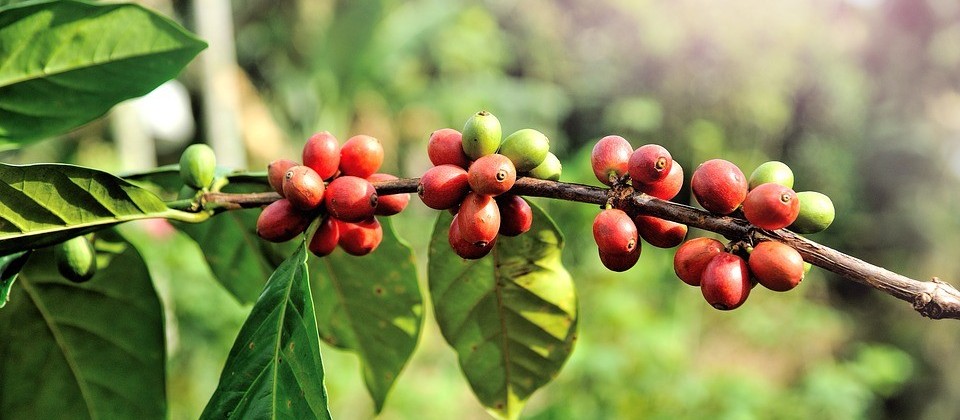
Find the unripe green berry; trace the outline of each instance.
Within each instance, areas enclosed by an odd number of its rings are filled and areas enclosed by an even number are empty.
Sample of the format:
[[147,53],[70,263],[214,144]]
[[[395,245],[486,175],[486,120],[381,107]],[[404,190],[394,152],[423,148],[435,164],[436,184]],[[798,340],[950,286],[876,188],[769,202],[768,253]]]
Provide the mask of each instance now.
[[521,129],[506,137],[501,144],[499,153],[509,158],[514,164],[518,172],[522,172],[529,171],[541,164],[544,160],[549,152],[549,140],[546,135],[536,130],[530,129]]
[[499,149],[502,135],[500,122],[494,115],[486,111],[480,111],[472,116],[466,122],[462,131],[462,147],[465,154],[470,158],[474,160],[486,155],[494,153]]
[[68,240],[55,246],[54,251],[55,258],[58,270],[62,276],[73,282],[79,283],[84,282],[93,277],[97,270],[96,253],[91,242],[83,236],[79,236]]
[[775,183],[789,188],[793,188],[794,182],[794,175],[791,169],[784,163],[777,161],[768,161],[757,167],[752,173],[749,178],[748,188],[751,190],[760,185],[766,183]]
[[805,234],[821,232],[831,225],[835,217],[835,208],[830,198],[822,193],[811,191],[797,192],[797,198],[800,203],[799,213],[796,220],[787,228],[795,232]]
[[194,144],[187,147],[182,154],[180,160],[180,175],[183,182],[188,185],[197,189],[201,189],[209,187],[214,178],[216,166],[216,158],[212,149],[205,144]]
[[542,163],[529,171],[528,176],[539,179],[557,181],[560,179],[562,170],[562,165],[559,159],[552,153],[548,153]]

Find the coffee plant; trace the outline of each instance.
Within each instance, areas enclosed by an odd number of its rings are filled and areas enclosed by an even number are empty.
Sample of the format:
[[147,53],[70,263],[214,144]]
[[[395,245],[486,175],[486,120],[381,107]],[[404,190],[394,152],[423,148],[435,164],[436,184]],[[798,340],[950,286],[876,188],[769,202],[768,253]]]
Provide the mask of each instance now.
[[[355,132],[342,144],[333,133],[319,132],[304,141],[301,156],[279,156],[266,168],[243,169],[218,167],[213,151],[202,143],[186,148],[178,165],[124,175],[61,163],[0,164],[0,413],[6,418],[162,418],[165,412],[163,312],[142,256],[117,225],[141,219],[165,218],[204,248],[208,265],[228,292],[253,306],[236,339],[202,418],[330,418],[319,342],[355,353],[361,360],[362,376],[377,411],[381,410],[395,381],[414,351],[423,325],[425,297],[476,398],[496,417],[517,418],[531,395],[561,373],[577,342],[578,300],[572,279],[560,261],[564,234],[543,209],[523,197],[541,197],[600,207],[592,228],[600,262],[612,271],[625,271],[638,262],[644,246],[676,248],[674,267],[679,281],[700,289],[707,304],[725,311],[744,305],[757,284],[780,293],[797,287],[812,264],[911,303],[920,314],[933,318],[960,318],[960,293],[942,281],[920,282],[885,270],[799,236],[827,229],[836,216],[831,199],[816,191],[794,192],[791,168],[780,162],[766,162],[746,177],[738,166],[717,157],[694,168],[690,188],[702,209],[671,202],[683,186],[683,170],[663,144],[637,145],[618,135],[603,136],[594,146],[590,164],[602,187],[561,182],[562,164],[550,150],[549,135],[530,128],[504,128],[493,112],[481,111],[466,118],[463,127],[433,130],[425,154],[434,166],[415,179],[379,173],[385,150],[376,138]],[[172,21],[137,5],[45,0],[0,8],[0,149],[12,149],[65,132],[99,118],[120,101],[145,94],[180,72],[206,45]],[[396,234],[389,217],[405,210],[414,192],[424,206],[438,211],[429,246],[428,291],[419,290],[413,250]],[[727,239],[688,238],[692,227]]]

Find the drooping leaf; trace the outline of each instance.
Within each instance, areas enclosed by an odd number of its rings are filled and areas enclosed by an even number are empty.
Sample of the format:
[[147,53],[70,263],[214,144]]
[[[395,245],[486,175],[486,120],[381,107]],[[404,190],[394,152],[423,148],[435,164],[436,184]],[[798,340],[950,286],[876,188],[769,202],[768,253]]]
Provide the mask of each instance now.
[[63,133],[99,117],[120,101],[146,94],[162,83],[175,77],[206,45],[174,22],[156,13],[134,4],[93,3],[61,0],[46,2],[31,2],[10,6],[0,10],[0,150],[14,148],[24,143]]
[[13,289],[10,304],[0,314],[0,411],[5,419],[43,419],[68,417],[72,419],[162,419],[166,417],[164,320],[161,306],[144,262],[136,250],[112,234],[105,232],[97,241],[116,241],[118,253],[90,281],[80,284],[70,283],[57,273],[50,249],[36,250]]
[[428,272],[430,293],[441,333],[458,355],[460,366],[478,399],[491,413],[504,418],[517,418],[525,402],[531,394],[555,377],[571,353],[576,336],[577,314],[577,300],[572,279],[561,263],[562,236],[555,224],[540,208],[532,204],[534,220],[531,230],[517,237],[499,237],[490,255],[478,260],[464,260],[455,254],[448,243],[447,235],[452,218],[447,212],[440,212],[431,241]]
[[103,171],[65,164],[8,165],[0,163],[0,255],[54,244],[78,235],[108,227],[125,221],[161,217],[183,220],[195,220],[195,215],[168,209],[161,200],[151,193]]
[[3,308],[9,300],[9,295],[13,285],[19,273],[30,256],[31,251],[23,251],[16,253],[0,257],[0,308]]
[[271,275],[264,290],[241,329],[228,357],[217,388],[202,415],[202,419],[250,418],[267,419],[285,418],[294,419],[329,419],[318,335],[306,263],[308,255],[304,244]]
[[382,242],[374,252],[362,257],[351,256],[340,250],[324,258],[313,257],[310,262],[319,331],[323,339],[331,345],[354,352],[360,358],[364,380],[378,412],[382,409],[388,393],[400,372],[411,356],[419,339],[423,315],[422,295],[419,287],[412,249],[396,235],[389,218],[380,218],[384,234]]

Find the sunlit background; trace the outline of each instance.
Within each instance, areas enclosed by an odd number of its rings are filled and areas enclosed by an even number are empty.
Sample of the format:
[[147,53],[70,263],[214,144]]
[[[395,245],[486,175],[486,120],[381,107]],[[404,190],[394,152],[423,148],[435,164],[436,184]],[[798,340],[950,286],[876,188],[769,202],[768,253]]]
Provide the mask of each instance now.
[[[189,142],[209,142],[223,163],[262,171],[273,158],[295,158],[309,134],[328,129],[342,140],[359,133],[374,135],[386,145],[386,171],[415,178],[429,166],[425,148],[430,131],[444,127],[460,128],[469,115],[483,108],[497,114],[506,132],[529,127],[545,132],[564,165],[563,180],[598,185],[589,167],[589,151],[600,136],[620,133],[636,146],[653,141],[667,147],[689,175],[699,162],[717,157],[736,162],[747,174],[765,160],[780,159],[795,170],[797,190],[816,190],[831,196],[838,210],[835,225],[811,239],[917,279],[939,276],[960,285],[960,4],[955,0],[732,0],[728,1],[546,0],[472,2],[463,0],[220,0],[150,1],[144,3],[175,18],[211,44],[178,80],[63,138],[0,155],[7,162],[65,161],[113,170],[134,171],[173,162]],[[906,303],[815,268],[798,289],[785,294],[756,289],[742,308],[728,313],[714,310],[672,273],[672,251],[645,246],[639,265],[623,274],[602,268],[589,229],[597,207],[575,203],[543,202],[567,236],[564,261],[574,277],[580,298],[580,341],[557,380],[534,395],[523,416],[532,419],[677,418],[751,419],[960,418],[960,323],[924,320]],[[249,308],[238,305],[212,278],[195,245],[183,235],[149,223],[140,238],[151,243],[151,269],[168,311],[168,391],[171,419],[196,418],[215,387],[230,345]],[[424,334],[413,359],[396,382],[381,419],[488,418],[460,374],[453,351],[445,344],[428,312]],[[325,347],[324,360],[332,412],[336,418],[368,418],[374,415],[354,356]],[[415,199],[394,224],[423,263],[434,213]],[[676,200],[693,203],[686,188]]]

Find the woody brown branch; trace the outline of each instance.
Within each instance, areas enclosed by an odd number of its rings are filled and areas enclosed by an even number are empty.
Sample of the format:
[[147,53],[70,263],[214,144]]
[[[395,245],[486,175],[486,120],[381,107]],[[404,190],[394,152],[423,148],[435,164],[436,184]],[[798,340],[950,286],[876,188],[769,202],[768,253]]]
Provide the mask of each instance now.
[[[898,274],[812,241],[786,230],[770,231],[758,228],[739,218],[717,215],[686,205],[670,202],[632,191],[629,187],[611,189],[570,183],[524,178],[518,179],[511,192],[520,195],[555,199],[600,205],[610,202],[613,206],[633,214],[646,214],[720,234],[731,240],[750,240],[754,242],[769,240],[781,242],[795,248],[807,262],[851,280],[874,288],[912,304],[915,310],[924,316],[934,319],[960,319],[960,292],[951,285],[936,278],[931,281],[920,281]],[[275,193],[239,194],[209,193],[204,195],[205,202],[225,208],[250,208],[266,205],[281,198]],[[419,178],[409,178],[372,183],[380,195],[416,193]]]

